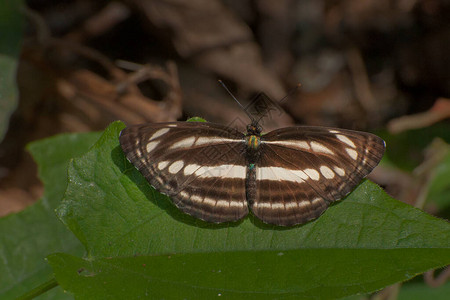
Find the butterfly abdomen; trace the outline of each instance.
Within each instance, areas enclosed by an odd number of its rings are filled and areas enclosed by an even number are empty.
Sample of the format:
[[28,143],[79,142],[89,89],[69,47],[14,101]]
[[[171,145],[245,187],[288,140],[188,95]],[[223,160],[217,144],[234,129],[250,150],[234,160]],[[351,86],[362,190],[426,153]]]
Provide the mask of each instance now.
[[253,204],[255,200],[257,195],[256,176],[256,167],[254,163],[249,163],[247,166],[247,171],[245,184],[246,190],[246,196],[247,202],[250,206],[251,205]]

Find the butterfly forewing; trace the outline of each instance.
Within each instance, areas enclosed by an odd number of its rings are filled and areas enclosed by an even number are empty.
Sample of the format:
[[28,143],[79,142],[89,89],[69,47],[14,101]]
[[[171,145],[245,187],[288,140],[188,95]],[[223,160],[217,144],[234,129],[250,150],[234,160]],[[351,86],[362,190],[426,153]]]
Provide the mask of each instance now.
[[242,218],[248,214],[248,207],[245,195],[245,146],[242,133],[220,125],[198,122],[173,122],[166,123],[138,125],[128,127],[121,132],[120,143],[129,161],[137,167],[153,187],[170,197],[176,206],[184,212],[206,221],[213,222],[219,222],[234,221]]
[[373,134],[333,128],[301,126],[297,127],[285,128],[273,131],[261,137],[261,159],[256,170],[256,195],[254,199],[247,199],[254,214],[265,222],[280,225],[292,225],[304,222],[316,218],[325,211],[330,203],[340,199],[349,193],[380,161],[384,152],[384,141]]

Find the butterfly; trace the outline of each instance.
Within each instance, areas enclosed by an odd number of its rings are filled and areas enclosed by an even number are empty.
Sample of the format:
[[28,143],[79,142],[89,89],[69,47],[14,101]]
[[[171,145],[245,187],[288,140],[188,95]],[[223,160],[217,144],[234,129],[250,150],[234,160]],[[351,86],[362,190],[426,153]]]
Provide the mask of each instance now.
[[154,123],[130,126],[121,131],[119,140],[126,157],[143,175],[156,190],[170,197],[174,204],[183,212],[205,221],[217,223],[237,221],[247,216],[249,211],[263,222],[280,226],[291,226],[307,222],[320,216],[332,202],[342,199],[358,185],[378,164],[384,154],[385,144],[381,138],[370,133],[327,127],[297,126],[282,128],[263,134],[261,126],[253,118],[245,133],[223,125],[205,122],[180,122]]

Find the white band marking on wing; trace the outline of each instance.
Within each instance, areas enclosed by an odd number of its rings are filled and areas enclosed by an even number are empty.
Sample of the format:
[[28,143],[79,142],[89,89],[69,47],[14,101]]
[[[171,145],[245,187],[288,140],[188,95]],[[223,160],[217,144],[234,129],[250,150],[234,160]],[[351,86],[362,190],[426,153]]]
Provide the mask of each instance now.
[[233,143],[240,142],[238,143],[242,143],[245,141],[242,139],[233,139],[217,137],[213,136],[215,137],[198,137],[194,144],[196,146],[205,145],[205,144],[209,145],[216,144]]
[[151,142],[147,144],[146,149],[148,153],[152,152],[157,146],[159,143],[159,141],[153,141],[155,142]]
[[345,136],[340,134],[336,134],[336,137],[342,142],[353,148],[356,148],[356,146],[349,138]]
[[343,176],[345,176],[345,170],[339,167],[335,166],[333,169],[338,175],[342,177]]
[[328,167],[324,165],[320,167],[320,171],[323,176],[328,179],[330,179],[334,178],[335,175],[333,171]]
[[226,165],[206,166],[202,166],[195,164],[188,164],[184,169],[184,174],[187,176],[195,174],[197,176],[202,177],[213,178],[211,177],[231,178],[246,179],[246,167],[239,165]]
[[312,141],[310,144],[311,147],[313,151],[323,153],[330,154],[334,154],[334,152],[330,150],[330,149],[326,147],[322,144],[315,141]]
[[186,138],[176,142],[169,147],[169,149],[187,148],[191,147],[194,143],[196,138],[194,137],[190,137]]
[[357,160],[358,156],[358,154],[355,150],[348,148],[345,149],[347,153],[352,159]]
[[295,141],[287,140],[285,141],[261,141],[261,143],[262,143],[281,146],[303,150],[310,150],[311,148],[307,142],[305,141]]
[[169,166],[168,170],[171,174],[175,174],[179,172],[183,167],[184,166],[184,162],[181,160],[179,160],[174,162]]
[[150,137],[149,141],[153,140],[163,135],[169,131],[171,129],[167,128],[162,128],[157,131]]

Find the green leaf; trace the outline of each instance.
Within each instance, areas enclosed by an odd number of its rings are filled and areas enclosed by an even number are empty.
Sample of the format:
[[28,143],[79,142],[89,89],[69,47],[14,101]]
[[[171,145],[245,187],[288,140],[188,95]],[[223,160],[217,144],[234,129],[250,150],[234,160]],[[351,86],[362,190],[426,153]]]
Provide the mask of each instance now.
[[192,117],[188,119],[187,122],[206,122],[206,120],[200,117]]
[[423,282],[416,282],[412,283],[407,283],[401,287],[397,300],[421,300],[425,299],[442,300],[448,300],[450,293],[450,281],[440,287],[434,288],[427,285]]
[[[49,256],[49,262],[54,269],[57,280],[69,291],[74,292],[77,298],[86,299],[112,298],[117,299],[133,298],[172,299],[211,299],[220,295],[228,299],[307,299],[311,298],[328,299],[335,299],[346,295],[373,291],[379,289],[380,285],[389,280],[406,280],[409,276],[417,274],[419,270],[425,271],[424,266],[437,263],[444,257],[449,255],[447,250],[433,250],[434,256],[428,256],[428,249],[388,249],[381,251],[374,249],[333,249],[331,254],[330,249],[298,249],[283,251],[246,251],[199,253],[100,259],[86,260],[65,254],[56,254]],[[411,260],[412,256],[418,260]]]
[[17,96],[16,73],[21,46],[24,20],[24,15],[18,9],[23,6],[23,1],[11,0],[4,0],[0,5],[0,92],[0,141],[2,140],[6,132],[9,122],[9,118],[11,114],[16,107],[17,103]]
[[450,180],[449,182],[450,174],[450,151],[447,151],[447,153],[443,159],[439,163],[433,171],[434,173],[433,179],[431,181],[428,194],[427,199],[434,204],[436,204],[441,211],[448,209],[450,209]]
[[[428,269],[450,264],[450,227],[448,223],[391,198],[372,182],[365,181],[344,200],[329,208],[318,220],[292,228],[281,228],[263,224],[251,216],[238,223],[216,225],[203,222],[181,213],[166,197],[154,191],[142,176],[126,159],[118,143],[118,135],[125,125],[117,122],[111,125],[96,144],[83,156],[72,161],[69,168],[69,182],[64,199],[57,212],[62,221],[70,228],[87,248],[89,261],[61,254],[48,257],[59,283],[80,298],[88,297],[88,290],[97,295],[101,292],[121,298],[122,288],[129,292],[128,297],[137,297],[145,287],[148,295],[176,297],[177,290],[188,298],[192,295],[210,295],[227,292],[234,297],[272,295],[291,297],[310,296],[324,298],[333,295],[343,296],[374,291],[390,284],[408,279]],[[100,291],[89,290],[89,286],[96,286],[101,280]],[[149,265],[149,270],[138,269]]]
[[[0,279],[0,299],[12,299],[39,285],[53,277],[52,271],[44,259],[50,253],[61,251],[80,255],[84,253],[83,247],[72,233],[57,219],[54,210],[59,204],[63,196],[67,183],[67,169],[69,161],[72,157],[78,156],[85,152],[99,137],[99,133],[81,134],[62,135],[32,143],[28,147],[39,167],[39,175],[44,185],[45,191],[43,197],[36,203],[19,213],[10,215],[0,219]],[[59,291],[49,293],[44,299],[59,299],[68,298],[59,288]]]

